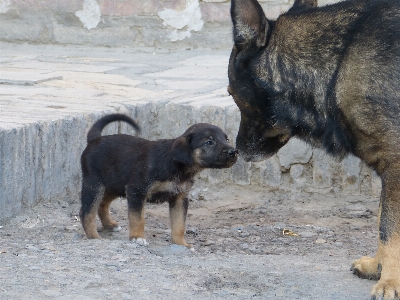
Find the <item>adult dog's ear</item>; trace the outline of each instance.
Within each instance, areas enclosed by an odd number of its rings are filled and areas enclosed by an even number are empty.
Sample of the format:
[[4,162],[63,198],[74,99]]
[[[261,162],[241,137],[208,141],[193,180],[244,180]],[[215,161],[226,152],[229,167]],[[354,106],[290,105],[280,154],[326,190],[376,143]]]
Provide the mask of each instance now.
[[269,25],[261,6],[256,0],[232,0],[231,5],[231,16],[233,24],[233,28],[234,42],[239,51],[245,49],[254,47],[258,48],[266,46],[269,33]]
[[171,155],[174,162],[177,162],[182,164],[188,166],[193,164],[192,152],[192,148],[190,146],[190,137],[189,137],[182,136],[177,138],[174,142],[172,146]]

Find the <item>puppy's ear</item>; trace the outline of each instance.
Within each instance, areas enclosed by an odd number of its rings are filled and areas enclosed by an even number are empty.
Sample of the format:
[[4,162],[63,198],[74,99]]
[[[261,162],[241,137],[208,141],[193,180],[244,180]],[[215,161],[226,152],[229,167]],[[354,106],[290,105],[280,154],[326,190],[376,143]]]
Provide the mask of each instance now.
[[177,138],[174,142],[172,146],[171,154],[173,161],[183,164],[188,166],[193,164],[192,153],[192,149],[190,145],[190,137],[189,137],[182,136]]

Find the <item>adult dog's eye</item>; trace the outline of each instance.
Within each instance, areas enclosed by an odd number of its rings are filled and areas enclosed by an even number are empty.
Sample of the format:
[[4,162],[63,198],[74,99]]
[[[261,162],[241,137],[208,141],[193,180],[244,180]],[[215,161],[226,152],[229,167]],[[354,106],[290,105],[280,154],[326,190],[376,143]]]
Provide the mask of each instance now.
[[226,141],[229,142],[229,139],[227,137]]
[[214,144],[213,141],[210,140],[206,142],[205,145],[206,146],[210,146]]

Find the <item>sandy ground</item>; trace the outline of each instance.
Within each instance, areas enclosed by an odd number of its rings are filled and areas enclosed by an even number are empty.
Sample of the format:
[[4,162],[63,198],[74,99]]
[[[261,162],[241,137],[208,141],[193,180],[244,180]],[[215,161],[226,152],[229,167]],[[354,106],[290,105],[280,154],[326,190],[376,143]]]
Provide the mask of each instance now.
[[[197,188],[195,198],[190,203],[187,225],[187,241],[194,245],[195,253],[181,246],[171,245],[167,204],[146,205],[146,234],[150,247],[139,246],[128,241],[126,199],[117,199],[111,207],[112,216],[122,225],[122,231],[114,233],[101,232],[102,240],[86,240],[78,217],[79,205],[76,199],[70,199],[71,203],[54,201],[40,205],[0,225],[0,299],[7,299],[151,299],[368,299],[373,281],[359,279],[349,271],[352,261],[363,255],[373,255],[376,248],[378,199],[358,195],[342,197],[334,194],[318,194],[302,192],[269,191],[260,187],[216,186]],[[283,234],[284,229],[290,230],[295,235]]]

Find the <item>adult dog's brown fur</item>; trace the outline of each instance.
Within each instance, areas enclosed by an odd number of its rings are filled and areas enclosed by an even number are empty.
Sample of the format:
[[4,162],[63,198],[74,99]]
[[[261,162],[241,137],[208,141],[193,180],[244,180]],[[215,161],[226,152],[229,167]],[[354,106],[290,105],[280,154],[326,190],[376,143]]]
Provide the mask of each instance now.
[[292,8],[275,21],[267,20],[257,0],[232,0],[231,15],[234,27],[234,45],[229,64],[229,90],[241,112],[241,122],[237,140],[238,150],[247,161],[255,161],[268,158],[279,150],[292,136],[296,136],[314,145],[323,147],[331,154],[341,157],[350,153],[359,157],[375,170],[382,180],[382,189],[379,218],[379,239],[377,255],[373,258],[363,257],[353,263],[353,272],[363,278],[379,279],[372,291],[372,299],[399,299],[400,295],[400,1],[386,0],[362,0],[344,1],[329,6],[317,7],[317,0],[296,0]]
[[95,123],[88,134],[87,140],[88,144],[81,157],[82,171],[83,176],[81,200],[82,205],[80,215],[83,227],[88,238],[100,238],[96,229],[96,214],[97,212],[104,228],[112,230],[120,230],[119,225],[110,217],[109,206],[112,201],[118,197],[126,197],[128,202],[129,238],[140,244],[148,244],[144,238],[144,206],[146,202],[169,201],[172,243],[190,247],[184,239],[185,223],[188,206],[187,194],[192,186],[194,177],[198,172],[206,168],[229,168],[237,161],[237,151],[228,142],[226,134],[218,127],[204,123],[193,125],[181,136],[175,139],[167,139],[155,141],[151,141],[128,135],[120,134],[105,136],[101,136],[102,129],[108,124],[115,121],[125,121],[138,130],[137,124],[129,117],[119,114],[112,114],[102,118]]

